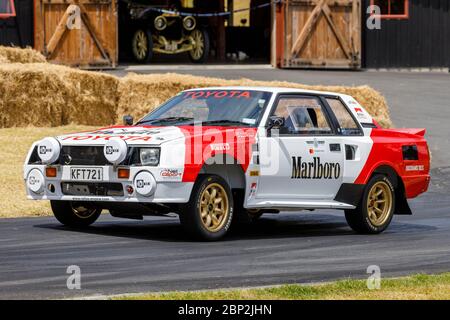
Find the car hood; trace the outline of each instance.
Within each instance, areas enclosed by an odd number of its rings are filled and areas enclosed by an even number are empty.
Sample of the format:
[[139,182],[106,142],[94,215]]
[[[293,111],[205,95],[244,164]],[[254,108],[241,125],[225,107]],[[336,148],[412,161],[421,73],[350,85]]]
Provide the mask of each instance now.
[[160,127],[138,126],[115,126],[113,127],[102,128],[96,130],[69,134],[56,137],[57,140],[63,145],[102,145],[111,139],[121,139],[125,141],[130,145],[141,145],[143,144],[158,145],[162,143],[176,139],[184,138],[184,134],[180,128],[173,126]]
[[[103,128],[92,131],[68,134],[56,137],[59,142],[63,145],[103,145],[109,140],[118,138],[126,141],[128,145],[158,145],[178,139],[184,142],[208,144],[217,139],[217,134],[223,136],[219,139],[225,143],[233,143],[242,139],[253,139],[256,133],[256,128],[209,126],[198,127],[194,126],[162,126],[158,127],[154,126],[112,126],[114,127]],[[194,140],[190,141],[190,139],[202,137],[202,141]]]

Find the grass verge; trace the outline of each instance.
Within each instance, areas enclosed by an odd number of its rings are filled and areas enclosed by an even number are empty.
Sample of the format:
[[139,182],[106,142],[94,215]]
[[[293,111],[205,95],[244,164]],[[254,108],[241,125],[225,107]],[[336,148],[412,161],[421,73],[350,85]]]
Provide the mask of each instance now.
[[268,300],[290,299],[299,300],[394,300],[403,299],[408,300],[439,299],[446,300],[450,299],[450,273],[442,273],[444,274],[432,275],[421,274],[400,278],[382,279],[381,288],[377,290],[369,290],[366,284],[366,280],[343,280],[330,283],[321,284],[303,285],[297,284],[263,288],[251,289],[241,289],[187,292],[150,293],[134,295],[128,295],[113,297],[113,299],[140,300],[241,300],[243,299]]
[[0,168],[3,170],[0,176],[0,202],[2,206],[0,212],[0,218],[6,218],[32,216],[41,216],[51,214],[48,201],[35,201],[27,200],[23,178],[23,164],[29,149],[33,142],[47,136],[54,136],[72,132],[87,130],[92,127],[80,126],[63,126],[65,127],[43,128],[28,127],[24,128],[12,128],[0,129],[0,143],[3,147],[0,152]]

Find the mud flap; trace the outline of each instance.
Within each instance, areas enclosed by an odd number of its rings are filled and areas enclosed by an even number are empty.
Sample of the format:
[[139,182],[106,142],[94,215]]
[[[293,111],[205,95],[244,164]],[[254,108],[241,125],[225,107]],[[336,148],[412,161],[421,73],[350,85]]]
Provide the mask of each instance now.
[[407,200],[405,196],[404,192],[401,192],[397,191],[396,194],[396,205],[394,213],[396,215],[412,215],[412,212],[410,208]]

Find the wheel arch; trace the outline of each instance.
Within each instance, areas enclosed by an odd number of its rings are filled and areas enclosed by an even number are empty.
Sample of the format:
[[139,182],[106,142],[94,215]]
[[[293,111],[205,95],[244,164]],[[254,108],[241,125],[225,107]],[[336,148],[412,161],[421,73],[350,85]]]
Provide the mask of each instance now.
[[246,183],[245,182],[245,172],[243,167],[241,163],[236,159],[232,156],[228,154],[218,154],[209,158],[204,162],[200,170],[198,175],[210,174],[214,174],[219,176],[223,178],[228,184],[231,189],[241,189],[245,190]]
[[403,181],[401,177],[397,172],[394,167],[386,164],[382,164],[374,169],[371,174],[369,178],[370,179],[377,174],[381,174],[387,176],[392,183],[394,188],[395,198],[396,199],[395,204],[394,214],[401,215],[411,215],[412,213],[406,198],[405,187]]

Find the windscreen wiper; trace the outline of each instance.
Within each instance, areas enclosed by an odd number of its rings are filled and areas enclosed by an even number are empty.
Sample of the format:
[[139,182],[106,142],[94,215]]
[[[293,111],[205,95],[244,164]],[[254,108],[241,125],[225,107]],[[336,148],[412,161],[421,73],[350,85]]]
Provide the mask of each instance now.
[[158,123],[175,122],[180,121],[182,122],[195,120],[191,117],[165,117],[167,118],[151,119],[147,120],[143,120],[137,123],[137,125],[147,123],[152,123],[150,124]]
[[236,120],[210,120],[208,121],[202,121],[201,123],[202,125],[219,124],[225,124],[242,125],[248,126],[251,124],[246,123]]

